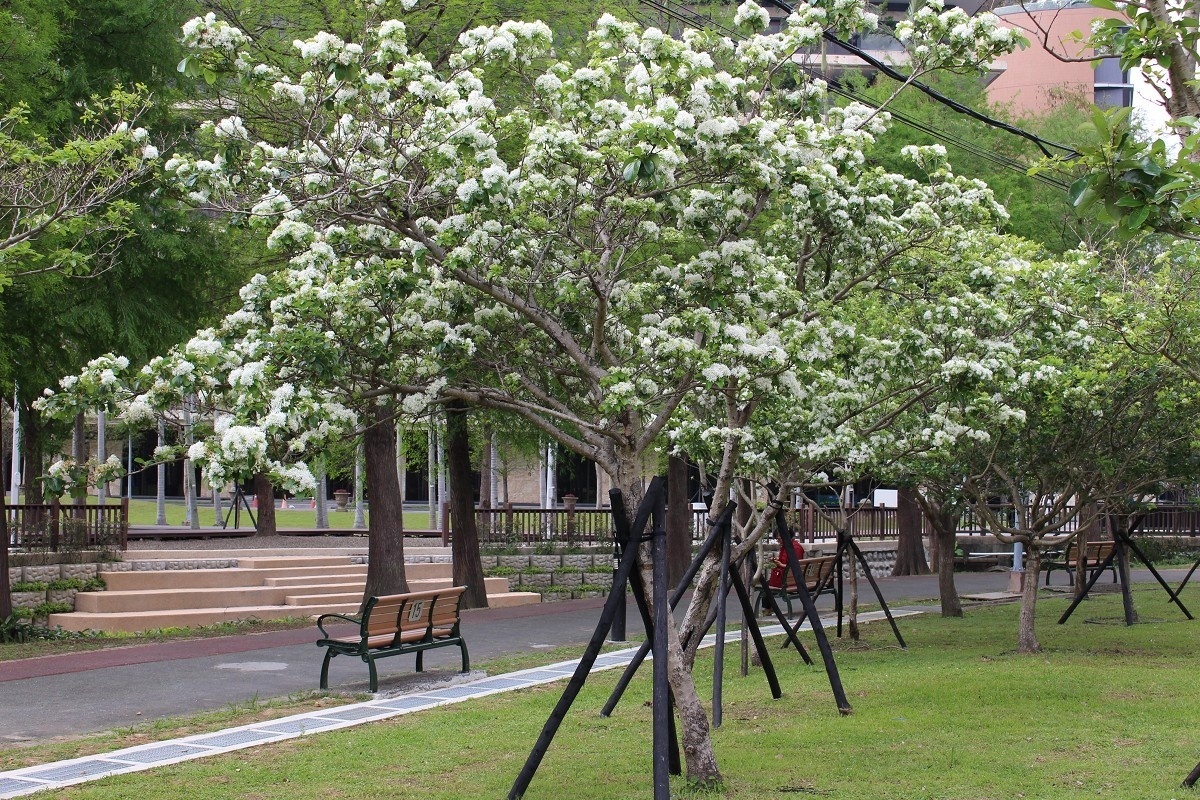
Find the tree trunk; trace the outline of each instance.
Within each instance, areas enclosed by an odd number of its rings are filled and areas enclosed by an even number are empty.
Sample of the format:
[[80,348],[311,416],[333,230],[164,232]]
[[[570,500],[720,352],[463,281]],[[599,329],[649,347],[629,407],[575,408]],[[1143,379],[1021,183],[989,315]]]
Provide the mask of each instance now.
[[0,491],[0,623],[8,619],[13,613],[11,594],[11,584],[9,574],[9,542],[7,502],[4,491]]
[[[712,745],[710,727],[707,713],[698,696],[690,666],[684,656],[677,629],[674,624],[668,624],[667,636],[668,660],[668,678],[680,723],[681,744],[685,765],[686,777],[691,784],[702,786],[716,785],[722,780]],[[653,611],[653,592],[652,547],[650,542],[643,542],[639,548],[640,567],[650,606]]]
[[691,516],[687,487],[688,470],[686,458],[670,454],[668,459],[666,542],[668,585],[672,588],[676,586],[690,565],[692,555]]
[[[479,549],[479,538],[473,498],[470,464],[470,447],[468,431],[468,405],[462,400],[450,400],[445,405],[447,422],[446,427],[447,445],[446,454],[449,477],[451,514],[453,525],[452,547],[453,581],[456,586],[468,586],[462,601],[462,608],[485,608],[489,605]],[[487,480],[486,470],[481,479]]]
[[[691,664],[684,654],[676,625],[669,623],[667,633],[668,657],[667,661],[668,679],[679,718],[681,741],[687,779],[694,784],[705,786],[717,784],[721,779],[712,744],[709,723],[706,711],[698,696],[691,672]],[[614,485],[622,491],[627,515],[632,519],[644,495],[640,460],[634,452],[616,460],[616,468],[610,475]],[[638,559],[650,609],[653,614],[653,587],[652,542],[646,541],[639,544]]]
[[44,487],[41,480],[44,461],[44,429],[40,412],[33,408],[23,404],[21,412],[24,421],[22,433],[24,446],[23,450],[24,454],[25,468],[23,475],[26,503],[37,505],[45,503]]
[[898,526],[897,556],[892,575],[897,576],[920,575],[931,574],[925,555],[922,538],[922,516],[920,507],[915,498],[916,489],[908,488],[900,488],[898,492],[898,506],[897,510]]
[[1036,604],[1038,595],[1038,581],[1040,570],[1041,548],[1033,543],[1026,543],[1025,568],[1025,576],[1019,618],[1017,653],[1027,654],[1039,652],[1041,648],[1036,636],[1035,623]]
[[849,570],[848,574],[849,590],[848,617],[848,633],[851,641],[860,641],[860,634],[858,620],[859,582],[858,574],[859,566],[851,552],[850,557],[846,560]]
[[938,563],[938,581],[941,612],[941,617],[963,617],[963,611],[961,602],[954,579],[954,552],[956,545],[957,522],[956,515],[942,512],[937,520],[931,520],[938,543],[939,558]]
[[397,445],[390,408],[374,407],[363,436],[365,461],[366,483],[369,488],[371,501],[368,536],[368,570],[363,602],[374,596],[409,592],[405,574],[403,512],[402,497],[395,468]]
[[[84,465],[88,459],[85,427],[83,413],[76,413],[73,423],[72,438],[72,456],[77,465]],[[86,490],[81,493],[72,492],[71,504],[74,508],[72,510],[72,517],[81,518],[85,515],[82,507],[86,505]]]
[[492,507],[492,476],[495,467],[493,461],[493,451],[491,445],[491,433],[490,428],[485,427],[483,434],[483,442],[479,483],[479,507],[489,511]]
[[1129,538],[1130,519],[1128,513],[1118,513],[1112,517],[1117,528],[1113,533],[1113,538],[1117,543],[1117,554],[1114,559],[1117,569],[1119,581],[1121,585],[1123,607],[1127,626],[1137,624],[1139,620],[1131,590],[1129,552],[1123,543]]
[[273,536],[277,534],[277,527],[274,500],[274,487],[269,477],[262,473],[256,473],[252,479],[252,484],[257,506],[257,534],[264,536]]

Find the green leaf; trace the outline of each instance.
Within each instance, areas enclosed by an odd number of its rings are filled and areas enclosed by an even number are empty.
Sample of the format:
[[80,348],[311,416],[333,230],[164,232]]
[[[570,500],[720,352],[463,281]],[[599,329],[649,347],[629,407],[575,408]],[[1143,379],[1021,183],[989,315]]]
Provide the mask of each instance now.
[[1129,229],[1140,229],[1147,221],[1151,208],[1149,205],[1143,205],[1140,209],[1134,212],[1124,221],[1123,226]]
[[185,57],[179,62],[177,67],[177,71],[182,74],[188,74],[188,72],[190,57]]
[[641,170],[641,157],[635,157],[628,160],[624,166],[623,173],[624,180],[630,183],[635,182]]
[[1086,203],[1094,202],[1095,197],[1095,193],[1090,187],[1088,176],[1075,181],[1068,190],[1068,201],[1072,207],[1080,209],[1085,208],[1085,196],[1090,195],[1092,196]]

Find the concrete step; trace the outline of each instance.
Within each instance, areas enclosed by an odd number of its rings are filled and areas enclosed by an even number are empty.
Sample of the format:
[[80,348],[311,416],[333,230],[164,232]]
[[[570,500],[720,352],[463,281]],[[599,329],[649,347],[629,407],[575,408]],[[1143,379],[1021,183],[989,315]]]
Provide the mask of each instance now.
[[338,556],[267,556],[265,557],[250,557],[238,559],[238,566],[247,569],[272,569],[298,567],[342,566],[352,562],[346,557]]
[[[309,586],[306,594],[288,594],[284,600],[285,604],[293,606],[307,606],[320,605],[330,602],[360,602],[363,595],[365,584],[361,583],[348,587],[320,587],[331,591],[314,592]],[[408,580],[409,590],[414,592],[448,588],[454,584],[450,578],[440,579]],[[506,577],[485,578],[485,587],[489,596],[506,592],[508,585]]]
[[117,591],[81,592],[76,596],[75,607],[77,612],[110,613],[130,613],[148,611],[182,610],[193,608],[267,606],[282,605],[289,590],[277,587],[249,586],[178,589],[162,589],[143,591]]
[[[109,591],[143,591],[157,589],[210,588],[248,586],[279,585],[272,581],[288,579],[300,584],[322,581],[351,575],[366,576],[367,565],[347,564],[341,566],[299,567],[268,569],[227,568],[219,569],[113,571],[100,571]],[[440,565],[412,565],[427,567]]]
[[[263,584],[270,586],[300,586],[313,583],[312,577],[318,577],[323,580],[337,580],[348,575],[358,575],[365,576],[367,572],[367,565],[355,565],[351,568],[339,569],[335,572],[307,572],[303,575],[275,577],[267,577]],[[405,569],[406,576],[410,579],[422,579],[447,578],[452,575],[452,565],[448,563],[421,563],[417,564],[406,564]],[[254,572],[266,572],[266,570],[257,570]],[[275,574],[272,570],[271,575]]]
[[[60,626],[66,630],[77,631],[89,630],[109,632],[141,632],[162,628],[191,627],[245,619],[279,619],[301,617],[315,617],[323,613],[356,614],[361,596],[352,602],[332,603],[321,606],[254,606],[141,611],[112,614],[79,611],[63,614],[51,614],[48,623],[51,627]],[[537,603],[541,601],[539,594],[526,592],[506,592],[498,594],[488,594],[489,606],[496,608]]]

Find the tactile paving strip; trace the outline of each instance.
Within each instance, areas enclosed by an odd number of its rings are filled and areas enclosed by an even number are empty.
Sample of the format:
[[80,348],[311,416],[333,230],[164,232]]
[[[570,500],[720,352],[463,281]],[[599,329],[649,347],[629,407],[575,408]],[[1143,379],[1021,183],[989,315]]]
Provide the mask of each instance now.
[[79,761],[62,763],[46,769],[25,773],[26,777],[45,781],[58,782],[106,774],[124,768],[125,764],[120,764],[105,760],[83,760]]
[[135,763],[155,763],[183,758],[208,752],[205,748],[175,744],[131,752],[125,751],[118,756],[114,754],[108,757],[117,760]]
[[385,715],[390,715],[392,709],[388,708],[366,706],[368,707],[352,707],[333,713],[327,713],[322,715],[321,719],[333,719],[344,722],[363,720],[373,717],[377,717]]
[[30,792],[44,787],[44,784],[10,778],[0,778],[0,794],[7,796],[16,796]]
[[325,719],[308,716],[287,718],[258,726],[262,729],[278,733],[288,733],[299,734],[320,729],[339,724],[339,720]]
[[260,742],[273,738],[277,738],[278,734],[267,731],[239,730],[201,738],[195,738],[191,740],[195,744],[207,747],[216,747],[223,748]]

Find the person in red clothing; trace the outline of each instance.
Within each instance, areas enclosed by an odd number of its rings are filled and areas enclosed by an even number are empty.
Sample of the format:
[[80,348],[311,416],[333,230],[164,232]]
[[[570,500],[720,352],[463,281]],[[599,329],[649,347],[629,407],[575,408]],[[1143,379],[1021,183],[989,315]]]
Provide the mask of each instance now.
[[[768,585],[773,588],[784,588],[786,571],[788,569],[789,557],[786,546],[781,545],[779,552],[772,561],[773,567],[768,578]],[[805,552],[803,547],[797,539],[792,538],[792,551],[795,559],[799,560],[805,558]]]

